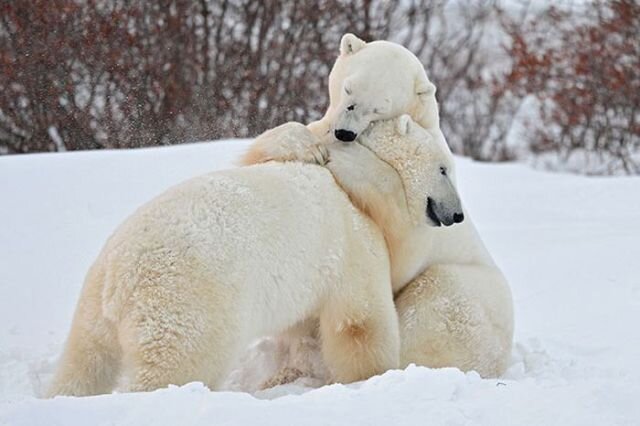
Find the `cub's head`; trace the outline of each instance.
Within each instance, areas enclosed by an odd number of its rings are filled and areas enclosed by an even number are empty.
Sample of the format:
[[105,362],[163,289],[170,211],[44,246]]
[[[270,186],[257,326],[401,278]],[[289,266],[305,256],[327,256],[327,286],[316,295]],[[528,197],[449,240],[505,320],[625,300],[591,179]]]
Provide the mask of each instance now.
[[408,113],[414,120],[425,128],[439,126],[438,109],[435,96],[436,88],[428,79],[421,63],[412,53],[401,45],[386,41],[378,41],[367,43],[350,33],[343,35],[340,46],[340,54],[329,76],[330,105],[328,115],[332,125],[331,129],[336,139],[345,142],[354,141],[372,122],[394,118]]
[[410,219],[415,227],[425,223],[432,226],[448,226],[464,221],[464,215],[460,199],[456,189],[454,178],[455,174],[453,159],[444,142],[432,137],[429,132],[417,124],[406,114],[395,119],[377,122],[365,130],[358,142],[372,151],[376,156],[394,169],[399,176],[403,186]]

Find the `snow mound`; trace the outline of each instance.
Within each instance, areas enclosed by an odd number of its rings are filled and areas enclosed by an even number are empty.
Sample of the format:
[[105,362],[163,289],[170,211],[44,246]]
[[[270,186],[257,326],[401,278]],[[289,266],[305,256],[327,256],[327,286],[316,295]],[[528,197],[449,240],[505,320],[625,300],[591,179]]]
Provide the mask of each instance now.
[[232,162],[246,148],[246,141],[224,141],[163,148],[0,157],[0,324],[0,425],[128,425],[293,424],[300,425],[353,424],[533,425],[640,424],[640,373],[635,364],[640,357],[640,274],[638,242],[640,238],[640,178],[593,178],[545,173],[514,164],[489,165],[458,158],[459,185],[466,204],[487,245],[512,285],[516,314],[516,343],[510,368],[501,379],[484,380],[474,373],[411,366],[403,371],[391,371],[361,383],[320,387],[310,378],[263,391],[256,390],[276,367],[277,344],[269,338],[254,343],[227,381],[228,392],[212,392],[199,383],[136,394],[115,394],[86,398],[37,399],[51,375],[67,332],[86,270],[113,229],[138,206],[175,183],[209,171],[233,166]]

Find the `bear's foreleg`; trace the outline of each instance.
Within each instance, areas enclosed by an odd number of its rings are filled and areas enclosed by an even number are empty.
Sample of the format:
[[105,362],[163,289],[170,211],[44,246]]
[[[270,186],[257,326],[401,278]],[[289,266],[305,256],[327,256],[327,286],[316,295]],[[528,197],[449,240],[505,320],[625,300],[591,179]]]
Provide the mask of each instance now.
[[371,282],[366,287],[368,291],[353,295],[345,295],[339,300],[333,300],[321,314],[320,321],[320,329],[323,356],[333,381],[348,383],[365,379],[390,369],[398,368],[399,362],[399,340],[398,321],[389,282],[382,282]]

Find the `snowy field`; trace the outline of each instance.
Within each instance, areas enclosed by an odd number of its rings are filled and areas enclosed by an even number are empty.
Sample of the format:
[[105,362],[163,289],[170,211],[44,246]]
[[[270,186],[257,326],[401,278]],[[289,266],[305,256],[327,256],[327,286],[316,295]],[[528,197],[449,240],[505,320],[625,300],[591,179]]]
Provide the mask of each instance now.
[[[252,394],[239,392],[211,392],[198,382],[144,394],[114,394],[95,397],[42,400],[37,397],[50,377],[67,332],[85,272],[112,230],[136,207],[173,184],[210,170],[230,167],[247,142],[231,141],[139,150],[47,154],[0,157],[0,425],[222,425],[233,424],[290,425],[416,425],[640,425],[640,200],[640,178],[592,178],[539,172],[520,164],[490,165],[458,159],[459,184],[463,198],[490,251],[510,281],[515,301],[516,331],[512,365],[504,378],[487,380],[452,369],[434,370],[413,366],[349,386],[335,385],[314,389],[297,384]],[[253,371],[268,368],[263,357],[255,356]]]

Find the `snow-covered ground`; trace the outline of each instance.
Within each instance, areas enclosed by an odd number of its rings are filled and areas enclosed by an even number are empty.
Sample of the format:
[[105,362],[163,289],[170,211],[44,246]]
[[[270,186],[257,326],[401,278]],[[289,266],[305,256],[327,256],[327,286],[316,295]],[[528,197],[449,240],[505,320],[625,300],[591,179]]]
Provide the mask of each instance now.
[[[175,183],[210,170],[229,167],[247,142],[229,141],[154,149],[30,155],[0,158],[0,425],[105,425],[330,424],[563,425],[640,425],[640,331],[640,178],[592,178],[539,172],[517,164],[489,165],[458,159],[459,183],[463,197],[485,241],[511,283],[516,307],[516,340],[511,367],[503,379],[486,380],[454,369],[433,370],[414,366],[349,386],[337,385],[314,389],[294,384],[252,394],[237,392],[211,392],[198,383],[141,394],[116,394],[86,398],[37,399],[50,375],[67,333],[84,274],[109,234],[134,208]],[[269,365],[260,353],[251,358],[254,372]]]

